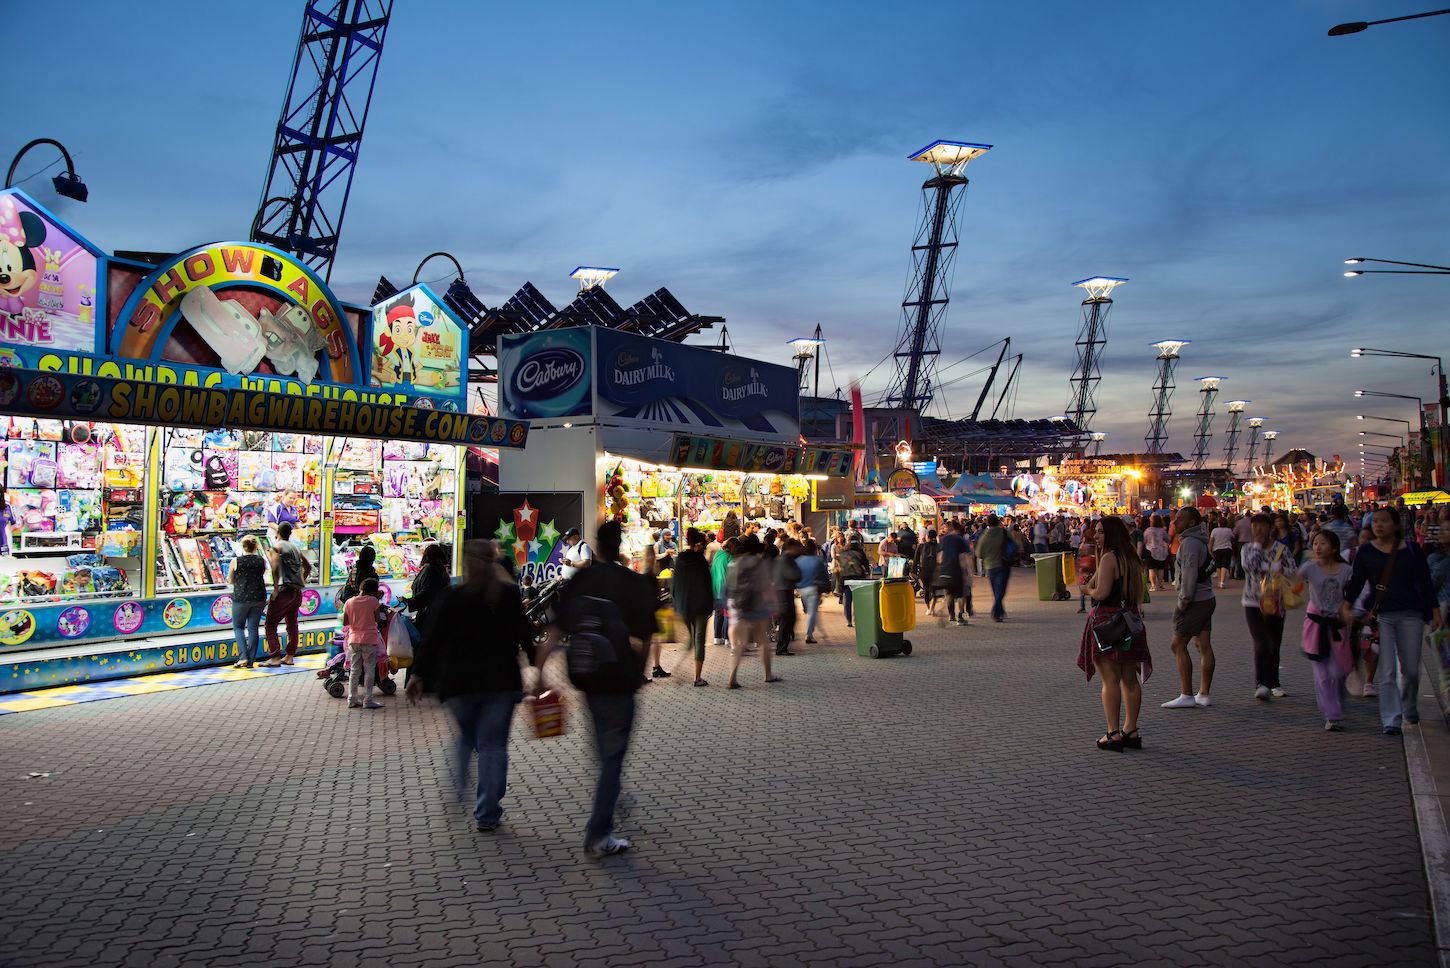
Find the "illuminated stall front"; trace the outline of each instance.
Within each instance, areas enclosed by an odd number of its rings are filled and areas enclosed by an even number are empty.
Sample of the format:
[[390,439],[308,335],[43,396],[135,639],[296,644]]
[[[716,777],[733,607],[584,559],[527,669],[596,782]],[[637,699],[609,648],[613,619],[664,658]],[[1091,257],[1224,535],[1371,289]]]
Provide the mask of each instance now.
[[406,593],[423,548],[436,541],[455,552],[460,516],[459,462],[465,445],[523,446],[525,424],[462,414],[467,330],[425,286],[413,287],[370,309],[341,303],[312,271],[288,254],[246,241],[198,246],[154,266],[109,257],[18,190],[0,193],[0,237],[24,241],[36,264],[17,298],[0,308],[0,438],[11,556],[0,558],[0,692],[226,661],[240,654],[231,631],[230,564],[249,535],[266,550],[285,521],[314,568],[301,610],[308,623],[300,649],[320,648],[335,626],[333,592],[364,542],[378,549],[378,569],[392,595]]

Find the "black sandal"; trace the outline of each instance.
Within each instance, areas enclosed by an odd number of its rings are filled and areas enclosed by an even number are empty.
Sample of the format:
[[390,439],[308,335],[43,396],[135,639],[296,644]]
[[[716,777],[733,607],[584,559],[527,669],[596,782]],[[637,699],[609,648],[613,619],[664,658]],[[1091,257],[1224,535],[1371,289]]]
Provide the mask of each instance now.
[[730,682],[727,687],[729,689],[739,689],[743,687],[737,682]]
[[708,681],[701,679],[696,679],[693,684],[696,687],[705,687],[709,685]]
[[1139,729],[1135,728],[1132,732],[1121,732],[1123,747],[1131,749],[1142,750],[1142,738]]
[[1099,738],[1095,743],[1100,750],[1122,752],[1125,740],[1121,731],[1115,730]]

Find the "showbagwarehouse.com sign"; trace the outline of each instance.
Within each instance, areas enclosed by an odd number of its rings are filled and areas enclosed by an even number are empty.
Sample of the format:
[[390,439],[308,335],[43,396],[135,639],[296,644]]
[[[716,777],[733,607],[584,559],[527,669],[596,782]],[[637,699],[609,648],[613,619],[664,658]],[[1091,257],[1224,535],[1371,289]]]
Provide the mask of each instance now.
[[206,429],[250,429],[495,447],[523,447],[527,437],[526,423],[408,406],[296,396],[241,388],[201,387],[98,378],[15,369],[0,370],[0,412],[42,418],[182,426]]

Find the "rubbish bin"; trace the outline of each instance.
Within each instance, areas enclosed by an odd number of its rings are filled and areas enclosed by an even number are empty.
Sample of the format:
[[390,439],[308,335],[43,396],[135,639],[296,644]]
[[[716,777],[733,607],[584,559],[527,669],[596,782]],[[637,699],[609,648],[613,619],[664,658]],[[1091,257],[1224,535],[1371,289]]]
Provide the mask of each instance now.
[[1033,554],[1036,573],[1038,595],[1040,601],[1067,600],[1071,597],[1064,580],[1064,553]]
[[[882,626],[882,594],[883,582],[878,580],[854,580],[846,582],[848,593],[852,595],[853,615],[856,634],[857,651],[859,656],[875,658],[900,654],[910,656],[912,649],[910,641],[905,639],[901,632],[886,632]],[[903,584],[910,591],[909,582],[891,582],[892,585]]]
[[880,595],[881,627],[885,633],[905,633],[916,627],[916,604],[914,590],[908,578],[887,579],[882,583]]

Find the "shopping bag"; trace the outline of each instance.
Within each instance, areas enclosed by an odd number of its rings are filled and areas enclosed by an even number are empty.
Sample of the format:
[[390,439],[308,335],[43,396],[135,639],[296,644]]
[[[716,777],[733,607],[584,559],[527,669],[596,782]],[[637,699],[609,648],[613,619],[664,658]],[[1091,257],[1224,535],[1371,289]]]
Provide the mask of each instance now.
[[548,738],[560,736],[565,730],[565,714],[561,695],[557,691],[548,690],[533,699],[531,705],[532,722],[536,738]]
[[411,666],[414,656],[411,637],[407,628],[408,619],[400,613],[394,613],[388,622],[386,638],[387,659],[390,668],[393,672]]

